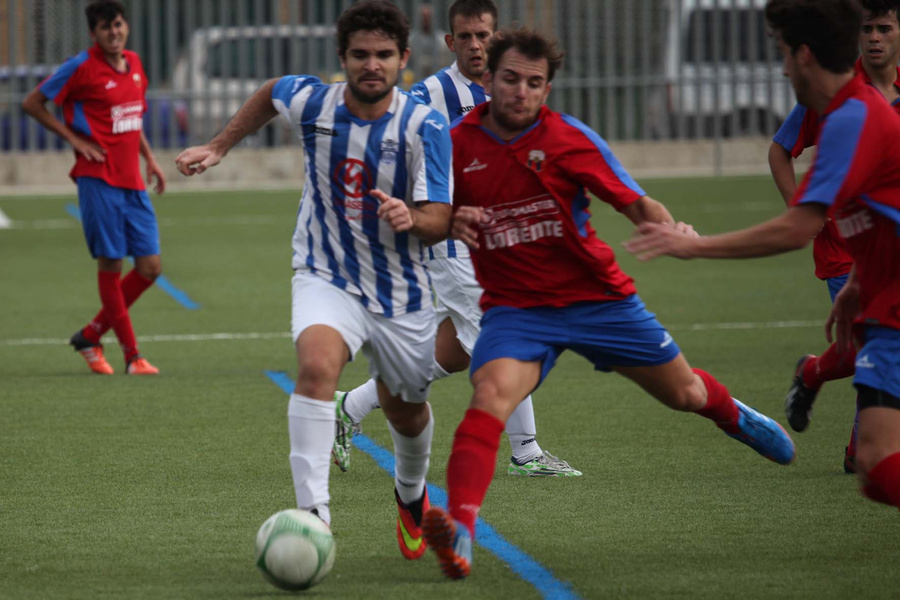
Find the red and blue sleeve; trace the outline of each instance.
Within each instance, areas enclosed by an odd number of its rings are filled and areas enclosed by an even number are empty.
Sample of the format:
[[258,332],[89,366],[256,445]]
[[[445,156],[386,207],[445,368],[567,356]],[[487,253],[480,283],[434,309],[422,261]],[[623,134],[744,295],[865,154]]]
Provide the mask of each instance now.
[[561,120],[571,128],[560,132],[567,137],[560,140],[571,150],[565,155],[566,169],[578,183],[602,200],[619,210],[647,194],[627,172],[602,138],[587,126],[571,116],[563,114]]
[[79,80],[78,74],[81,70],[80,68],[88,58],[88,51],[82,51],[82,52],[64,62],[58,69],[41,83],[38,88],[43,95],[58,105],[62,105],[77,88]]
[[860,149],[860,142],[865,127],[868,109],[863,101],[850,99],[824,121],[819,139],[817,156],[792,201],[792,206],[810,202],[832,206],[852,191],[844,189],[851,174],[857,178],[865,175],[857,170],[868,168],[865,160],[857,160]]
[[785,120],[772,140],[781,146],[795,158],[799,157],[805,149],[815,145],[817,136],[819,132],[819,119],[815,112],[808,110],[805,106],[797,104]]

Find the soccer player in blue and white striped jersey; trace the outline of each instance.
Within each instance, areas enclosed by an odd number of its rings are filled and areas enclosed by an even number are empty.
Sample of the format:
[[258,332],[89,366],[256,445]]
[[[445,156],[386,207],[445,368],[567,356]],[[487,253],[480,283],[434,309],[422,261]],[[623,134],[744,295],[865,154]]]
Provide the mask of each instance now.
[[[452,65],[412,86],[411,93],[416,99],[439,111],[452,123],[480,104],[490,99],[481,83],[487,64],[486,48],[497,27],[498,9],[492,0],[456,0],[449,8],[450,33],[444,37],[447,45],[457,58]],[[468,368],[472,351],[480,330],[481,311],[479,305],[482,289],[477,283],[468,248],[465,244],[449,239],[429,248],[429,268],[437,301],[436,319],[438,326],[433,379],[439,379]],[[581,472],[574,469],[566,462],[543,450],[537,442],[533,403],[529,394],[507,420],[506,431],[511,444],[512,456],[507,471],[509,475],[541,476],[580,476]],[[366,415],[379,406],[375,382],[371,381],[347,393],[338,393],[338,429],[334,449],[335,462],[344,471],[349,467],[352,432]],[[473,164],[465,168],[475,170],[484,167]]]
[[328,475],[334,433],[335,391],[343,367],[361,348],[368,359],[395,445],[398,544],[405,558],[419,558],[425,551],[420,527],[422,512],[429,507],[425,484],[433,430],[431,411],[426,401],[432,379],[435,324],[424,245],[444,240],[449,230],[451,191],[449,122],[438,112],[417,102],[396,85],[408,58],[408,23],[403,13],[387,0],[358,1],[340,17],[337,27],[338,49],[347,82],[328,85],[311,76],[288,76],[267,82],[241,108],[222,133],[206,145],[185,150],[176,160],[182,174],[200,173],[219,162],[236,143],[280,113],[295,131],[305,150],[305,184],[293,239],[292,330],[298,357],[298,378],[289,406],[290,457],[298,508],[315,511],[326,523],[330,523]]

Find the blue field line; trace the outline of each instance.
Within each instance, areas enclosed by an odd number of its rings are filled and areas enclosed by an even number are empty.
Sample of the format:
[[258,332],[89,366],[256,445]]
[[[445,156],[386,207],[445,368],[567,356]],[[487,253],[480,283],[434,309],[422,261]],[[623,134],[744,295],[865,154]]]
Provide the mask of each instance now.
[[[196,310],[200,308],[200,305],[194,301],[182,290],[173,285],[165,276],[161,275],[155,281],[156,286],[161,289],[169,295],[177,302],[189,310]],[[65,208],[67,213],[74,218],[80,221],[81,217],[79,208],[75,205],[70,203]],[[129,257],[125,258],[132,265],[134,261]]]
[[[543,598],[557,600],[576,600],[580,598],[572,589],[571,584],[557,579],[550,570],[508,541],[486,522],[479,517],[476,522],[476,542],[496,556],[521,578],[538,590]],[[376,464],[393,477],[394,473],[394,457],[391,452],[381,447],[370,438],[360,433],[353,436],[353,444],[372,458]],[[264,371],[266,375],[286,393],[291,394],[294,388],[294,381],[283,372],[275,371]],[[440,487],[429,482],[428,488],[431,504],[447,508],[447,492]]]

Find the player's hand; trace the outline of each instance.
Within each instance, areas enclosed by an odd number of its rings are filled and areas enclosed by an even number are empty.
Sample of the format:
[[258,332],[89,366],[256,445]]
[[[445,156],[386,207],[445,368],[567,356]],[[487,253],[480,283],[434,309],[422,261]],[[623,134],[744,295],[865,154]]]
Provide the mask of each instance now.
[[631,239],[623,243],[623,246],[640,260],[644,261],[666,255],[684,259],[693,257],[692,249],[694,241],[700,237],[691,226],[682,223],[677,226],[665,223],[644,222],[640,224]]
[[451,238],[460,240],[470,247],[477,250],[480,246],[478,239],[478,229],[476,226],[484,220],[484,212],[481,207],[463,206],[454,213],[451,228]]
[[146,178],[148,183],[152,183],[155,180],[154,190],[156,194],[163,194],[165,190],[166,184],[165,176],[159,164],[154,158],[153,160],[147,160],[146,170],[147,168]]
[[414,227],[415,223],[415,219],[414,215],[405,202],[397,198],[393,198],[382,191],[377,189],[370,192],[371,196],[378,200],[380,204],[377,213],[378,217],[388,223],[394,232],[403,232],[408,231]]
[[84,156],[87,160],[97,162],[104,162],[106,157],[106,150],[97,144],[88,140],[79,138],[74,142],[72,144],[74,149],[77,154]]
[[676,222],[675,227],[676,231],[683,233],[691,237],[697,238],[701,236],[695,230],[692,225],[682,222]]
[[[858,285],[849,284],[844,286],[836,296],[831,312],[825,324],[825,331],[826,339],[829,343],[836,342],[836,350],[840,355],[854,350],[853,323],[861,312]],[[832,337],[832,327],[836,335]]]
[[187,148],[176,157],[176,166],[181,173],[187,176],[199,174],[216,165],[221,161],[223,155],[207,145]]

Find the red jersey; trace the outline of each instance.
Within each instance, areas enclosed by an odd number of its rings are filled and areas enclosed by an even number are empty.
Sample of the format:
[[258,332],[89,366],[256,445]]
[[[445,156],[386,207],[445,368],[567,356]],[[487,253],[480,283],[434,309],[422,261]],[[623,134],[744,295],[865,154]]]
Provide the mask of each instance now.
[[480,104],[452,128],[455,206],[481,206],[487,216],[479,231],[480,248],[471,252],[477,278],[484,291],[480,302],[483,310],[500,305],[523,308],[540,306],[563,307],[579,302],[620,300],[636,292],[631,278],[619,269],[612,249],[598,238],[590,223],[588,191],[620,210],[646,194],[627,174],[599,136],[577,120],[542,107],[535,125],[508,143],[499,139],[481,125],[481,120],[490,103]]
[[822,116],[817,156],[793,199],[791,204],[818,203],[828,206],[828,212],[855,262],[856,276],[861,286],[860,297],[862,313],[856,323],[900,329],[900,120],[878,91],[857,76],[840,90]]
[[[830,218],[814,241],[813,252],[816,276],[822,280],[847,274],[852,269],[852,260],[845,244],[837,230],[835,223]],[[820,119],[816,113],[798,104],[789,115],[773,140],[789,151],[794,158],[799,157],[805,149],[816,145],[820,129]],[[872,81],[862,64],[862,60],[858,59],[855,66],[856,73],[865,83],[871,85]],[[898,67],[894,85],[900,90],[900,67]],[[896,112],[900,115],[900,99],[892,104]]]
[[125,72],[118,72],[107,62],[101,49],[96,45],[64,62],[56,71],[40,84],[39,91],[62,108],[64,118],[68,126],[79,135],[96,143],[107,151],[103,162],[91,161],[76,153],[76,162],[69,174],[73,179],[83,176],[98,178],[113,186],[127,189],[142,190],[146,187],[140,173],[139,153],[143,114],[146,108],[145,95],[147,80],[138,54],[127,50],[123,52],[128,67]]

